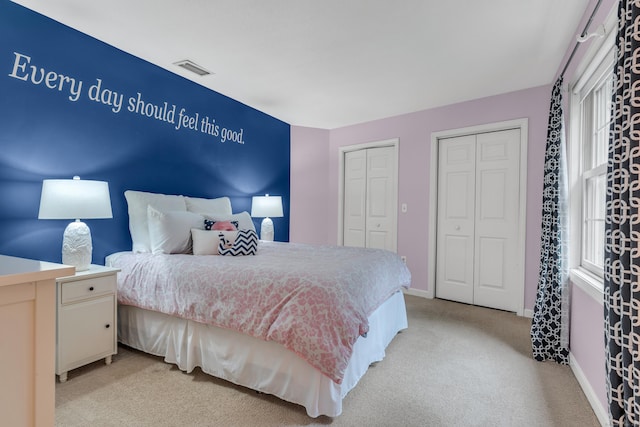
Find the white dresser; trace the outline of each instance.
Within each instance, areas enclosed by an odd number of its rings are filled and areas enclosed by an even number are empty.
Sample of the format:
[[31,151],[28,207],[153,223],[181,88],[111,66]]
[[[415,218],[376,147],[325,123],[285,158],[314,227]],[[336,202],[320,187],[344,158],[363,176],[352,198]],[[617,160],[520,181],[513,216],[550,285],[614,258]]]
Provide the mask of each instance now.
[[0,393],[0,424],[10,426],[53,426],[55,422],[55,277],[71,275],[75,271],[74,267],[58,264],[0,255],[0,376],[1,380]]
[[95,265],[91,265],[89,270],[77,272],[73,275],[57,278],[56,290],[57,312],[56,371],[61,383],[66,381],[68,371],[98,360],[104,358],[106,364],[111,364],[112,356],[117,353],[117,276],[118,269]]

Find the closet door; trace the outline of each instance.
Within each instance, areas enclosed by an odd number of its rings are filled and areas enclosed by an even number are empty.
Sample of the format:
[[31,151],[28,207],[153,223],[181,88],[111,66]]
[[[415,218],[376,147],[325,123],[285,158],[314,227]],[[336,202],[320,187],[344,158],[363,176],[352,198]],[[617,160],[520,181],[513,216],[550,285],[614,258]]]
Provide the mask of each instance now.
[[476,144],[477,157],[476,168],[476,194],[475,249],[476,259],[474,273],[475,280],[474,293],[474,304],[512,311],[517,311],[517,293],[519,250],[518,232],[519,226],[519,187],[520,129],[478,134]]
[[518,238],[520,219],[519,193],[520,129],[514,129],[439,140],[438,211],[436,278],[436,297],[511,311],[518,310],[518,285],[519,257],[523,244]]
[[377,147],[344,152],[343,245],[348,246],[387,249],[395,252],[397,248],[396,226],[397,202],[396,165],[397,161],[394,147]]
[[367,160],[366,215],[365,221],[366,225],[366,239],[365,246],[369,248],[387,249],[396,252],[395,210],[397,210],[397,205],[395,193],[395,162],[394,149],[390,147],[366,149]]
[[441,139],[439,145],[438,191],[438,214],[436,276],[436,297],[472,304],[474,291],[475,193],[475,160],[476,140],[475,135]]
[[358,150],[344,153],[344,199],[343,230],[343,246],[365,247],[366,243],[366,204],[367,182],[367,155],[366,150]]

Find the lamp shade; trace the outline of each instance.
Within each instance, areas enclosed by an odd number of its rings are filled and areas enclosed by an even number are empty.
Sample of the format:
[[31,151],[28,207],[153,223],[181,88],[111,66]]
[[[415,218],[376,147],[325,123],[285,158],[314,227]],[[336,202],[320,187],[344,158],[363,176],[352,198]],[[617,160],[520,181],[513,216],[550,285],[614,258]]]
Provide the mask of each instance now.
[[266,218],[267,217],[283,217],[283,213],[282,200],[281,196],[271,196],[267,195],[265,196],[253,196],[252,201],[251,216],[259,218],[260,217]]
[[108,183],[103,181],[81,180],[78,176],[73,179],[53,179],[43,180],[38,219],[89,219],[112,218],[112,211],[109,192]]

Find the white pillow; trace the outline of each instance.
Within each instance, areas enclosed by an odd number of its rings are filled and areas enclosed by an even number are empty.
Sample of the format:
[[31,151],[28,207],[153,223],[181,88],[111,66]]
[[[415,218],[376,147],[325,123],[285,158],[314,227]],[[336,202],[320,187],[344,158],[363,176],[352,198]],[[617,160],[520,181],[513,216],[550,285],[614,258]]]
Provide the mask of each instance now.
[[227,197],[223,197],[211,199],[201,198],[185,197],[186,206],[188,211],[198,213],[204,215],[231,215],[232,211],[230,199]]
[[234,240],[237,235],[238,231],[225,231],[213,230],[211,231],[193,228],[191,232],[193,243],[193,255],[220,255],[218,250],[220,241],[218,237],[221,232],[229,241]]
[[168,195],[129,190],[124,193],[128,205],[129,223],[129,227],[132,240],[132,252],[151,252],[151,248],[149,234],[147,206],[152,205],[157,209],[161,211],[186,211],[186,205],[184,200],[184,196],[176,195]]
[[229,215],[211,215],[205,214],[205,218],[210,220],[217,221],[238,221],[238,229],[247,229],[251,230],[256,231],[250,214],[246,211],[240,213]]
[[204,218],[202,215],[185,211],[176,211],[162,212],[149,205],[148,208],[148,220],[150,243],[152,253],[157,254],[190,253],[192,248],[191,239],[191,229],[196,228],[203,227]]

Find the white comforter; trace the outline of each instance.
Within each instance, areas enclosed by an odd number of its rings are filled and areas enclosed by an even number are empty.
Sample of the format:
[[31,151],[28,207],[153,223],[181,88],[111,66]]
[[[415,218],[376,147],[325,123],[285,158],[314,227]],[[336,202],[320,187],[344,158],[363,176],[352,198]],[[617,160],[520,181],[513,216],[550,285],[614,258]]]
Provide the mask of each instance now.
[[341,382],[356,339],[368,331],[367,317],[385,300],[400,289],[410,285],[410,272],[396,254],[382,250],[327,246],[320,246],[260,241],[257,256],[226,256],[160,255],[125,252],[116,253],[107,257],[107,265],[120,268],[118,279],[118,302],[225,328],[229,328],[261,339],[276,341],[303,358],[314,367],[337,383]]

